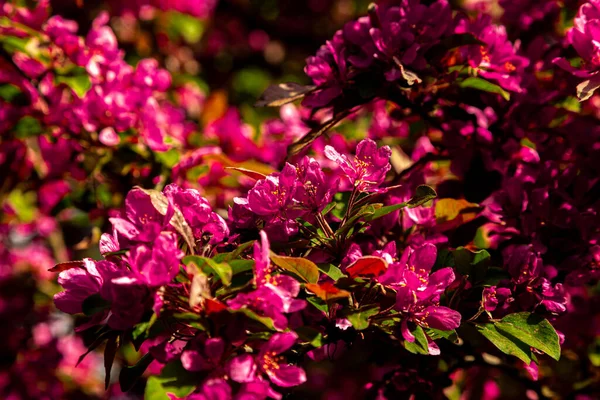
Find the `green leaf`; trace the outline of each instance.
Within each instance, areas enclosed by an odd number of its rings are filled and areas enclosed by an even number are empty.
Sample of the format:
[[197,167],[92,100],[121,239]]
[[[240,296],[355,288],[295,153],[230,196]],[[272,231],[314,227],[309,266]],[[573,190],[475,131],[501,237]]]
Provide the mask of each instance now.
[[324,273],[335,281],[336,281],[341,278],[346,276],[341,270],[340,268],[332,264],[328,263],[320,263],[322,264],[317,264],[318,269],[322,272]]
[[10,192],[8,196],[7,201],[11,206],[15,212],[20,221],[25,223],[33,221],[35,217],[36,213],[36,194],[34,191],[22,192],[17,189]]
[[140,323],[136,325],[132,331],[132,342],[136,350],[138,350],[146,339],[157,336],[159,334],[164,330],[164,324],[155,324],[158,318],[156,314],[152,314],[152,316],[149,321]]
[[322,333],[315,329],[308,326],[302,326],[294,330],[296,331],[301,342],[308,342],[312,346],[316,348],[320,347],[324,344],[323,337]]
[[316,308],[321,311],[325,313],[328,313],[328,305],[325,301],[318,297],[314,296],[311,296],[306,298],[307,301]]
[[417,354],[429,355],[429,351],[427,338],[421,326],[417,325],[414,325],[414,328],[409,328],[411,332],[415,338],[415,342],[410,342],[406,340],[403,341],[404,346],[408,351],[412,353]]
[[213,259],[214,261],[219,263],[224,262],[228,262],[238,258],[242,253],[253,245],[255,241],[253,240],[239,245],[234,251],[230,252],[217,254]]
[[56,76],[54,81],[58,84],[63,83],[73,90],[79,98],[83,98],[88,91],[91,87],[91,82],[89,76],[81,74],[83,75],[69,76]]
[[184,398],[193,391],[197,383],[197,377],[184,369],[179,360],[166,365],[162,370],[160,376],[152,376],[148,378],[144,395],[144,399],[149,400],[169,400],[167,393],[171,393],[178,397]]
[[380,218],[393,212],[401,209],[406,207],[413,208],[420,206],[437,197],[437,194],[434,189],[427,185],[421,185],[416,188],[415,194],[409,201],[388,206],[382,207],[376,210],[370,215],[365,218],[366,221],[371,221]]
[[150,364],[154,359],[150,353],[146,353],[135,365],[126,367],[121,369],[119,376],[119,382],[121,391],[125,392],[131,389],[142,375]]
[[0,98],[10,103],[14,103],[16,100],[25,96],[21,90],[16,86],[12,84],[2,84],[0,87]]
[[229,265],[231,266],[233,275],[239,274],[239,273],[252,270],[254,268],[255,262],[254,260],[238,259],[237,260],[233,260],[229,261]]
[[425,331],[428,337],[430,337],[432,340],[436,340],[442,338],[446,339],[454,343],[458,342],[458,336],[456,332],[456,330],[442,330],[431,328],[426,328]]
[[495,324],[498,330],[506,334],[509,334],[519,339],[524,343],[541,351],[558,361],[561,354],[560,344],[558,335],[552,325],[544,318],[538,315],[526,312],[520,312],[507,315],[499,322]]
[[83,301],[82,305],[82,309],[83,313],[87,316],[91,316],[106,309],[110,308],[110,302],[101,297],[100,293],[94,294],[88,297]]
[[325,216],[336,207],[337,203],[334,201],[325,206],[325,207],[321,212],[322,215]]
[[434,189],[427,185],[421,185],[416,188],[415,195],[407,202],[408,208],[414,208],[424,204],[433,199],[437,197],[437,193]]
[[364,306],[346,313],[346,317],[350,322],[356,330],[363,330],[369,327],[370,323],[369,318],[375,315],[379,312],[379,306],[374,306],[370,305],[368,306]]
[[447,249],[443,249],[438,251],[436,261],[431,271],[436,271],[442,268],[449,267],[455,267],[455,261],[451,251]]
[[283,269],[301,278],[304,282],[311,283],[317,283],[319,279],[319,270],[316,264],[309,260],[302,258],[280,256],[270,251],[270,258],[273,263]]
[[479,250],[475,252],[463,247],[460,247],[453,251],[454,261],[456,270],[461,274],[465,276],[469,276],[472,282],[478,282],[484,279],[488,269],[491,260],[490,255],[486,250]]
[[331,211],[332,215],[340,220],[343,219],[350,197],[350,191],[346,192],[343,192],[335,194],[333,203],[335,203],[335,207]]
[[185,265],[192,263],[197,267],[203,272],[207,274],[211,274],[216,277],[220,278],[224,285],[229,286],[231,283],[232,276],[233,274],[232,269],[229,264],[223,263],[218,263],[211,259],[210,258],[193,255],[189,255],[181,259]]
[[30,53],[27,48],[32,38],[28,37],[23,38],[19,38],[15,36],[5,35],[0,35],[0,41],[4,46],[5,49],[10,52],[14,52],[19,51],[28,54]]
[[458,85],[462,88],[469,88],[491,93],[500,94],[506,101],[510,100],[510,93],[509,93],[499,86],[479,77],[469,77],[462,82]]
[[249,68],[245,68],[236,73],[233,77],[232,87],[234,87],[237,92],[246,94],[255,99],[256,98],[269,87],[270,82],[272,82],[272,77],[264,69],[253,67]]
[[274,330],[273,331],[277,330],[274,326],[273,320],[272,319],[268,317],[264,317],[257,314],[253,311],[249,309],[245,308],[242,308],[236,311],[237,312],[243,314],[250,319],[260,323],[261,324],[270,330]]
[[199,19],[187,14],[172,11],[168,13],[169,21],[169,28],[170,32],[182,37],[187,43],[192,44],[196,43],[201,39],[204,32],[204,23]]
[[172,149],[162,152],[155,152],[156,159],[163,164],[166,168],[172,168],[179,162],[180,158],[180,151],[177,149]]
[[366,222],[367,221],[372,221],[379,218],[406,207],[407,206],[407,202],[403,202],[396,204],[382,207],[378,209],[372,214],[365,217]]
[[38,136],[42,131],[41,125],[37,119],[30,116],[25,116],[20,119],[14,127],[13,130],[17,138],[24,139],[29,137]]
[[524,362],[528,364],[532,361],[532,354],[529,346],[517,338],[507,333],[500,331],[493,323],[486,323],[484,324],[476,324],[476,329],[502,352],[506,354],[515,356]]

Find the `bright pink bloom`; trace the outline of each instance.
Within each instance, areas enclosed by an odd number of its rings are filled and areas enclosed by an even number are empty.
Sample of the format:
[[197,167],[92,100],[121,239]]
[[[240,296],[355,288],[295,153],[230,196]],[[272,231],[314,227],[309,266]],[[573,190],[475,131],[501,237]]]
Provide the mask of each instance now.
[[291,331],[287,333],[275,333],[261,348],[258,356],[245,355],[239,356],[230,361],[229,368],[229,374],[234,381],[242,383],[252,382],[256,380],[260,373],[264,373],[276,385],[282,387],[290,387],[300,385],[306,381],[306,374],[302,368],[284,363],[279,355],[290,349],[295,343],[297,339],[297,335]]
[[387,146],[383,146],[378,149],[376,143],[370,139],[366,139],[357,144],[355,160],[352,160],[346,155],[338,153],[332,146],[325,146],[325,156],[338,164],[343,172],[357,190],[366,192],[373,191],[382,191],[377,187],[382,184],[387,173],[391,168],[389,161],[391,154],[391,149]]

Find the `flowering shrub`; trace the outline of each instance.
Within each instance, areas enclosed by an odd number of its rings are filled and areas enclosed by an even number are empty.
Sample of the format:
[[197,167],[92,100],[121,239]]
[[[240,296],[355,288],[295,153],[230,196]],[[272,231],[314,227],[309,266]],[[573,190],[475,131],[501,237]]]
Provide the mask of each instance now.
[[[8,283],[25,273],[50,274],[42,267],[52,259],[45,241],[56,243],[56,216],[78,194],[80,182],[98,182],[124,198],[106,200],[104,234],[88,241],[99,250],[78,261],[64,243],[54,268],[61,290],[53,295],[56,309],[77,316],[76,330],[86,338],[88,360],[103,349],[106,387],[110,384],[114,360],[125,361],[118,374],[119,391],[142,390],[148,399],[378,398],[562,398],[592,398],[598,389],[598,286],[600,254],[599,125],[598,2],[470,1],[461,10],[447,1],[396,0],[370,5],[365,15],[347,22],[306,61],[305,72],[312,84],[282,83],[267,88],[255,105],[280,107],[279,117],[251,121],[246,107],[234,108],[215,95],[208,99],[188,81],[173,87],[171,74],[151,58],[129,65],[109,24],[109,14],[100,13],[84,38],[73,21],[49,15],[46,1],[31,9],[6,3],[0,17],[2,167],[19,178],[7,181],[6,228],[0,254],[9,261],[0,265]],[[34,369],[35,353],[27,348],[7,378],[25,371],[45,383],[47,369],[70,371],[57,353],[67,354],[68,339],[47,333],[54,326],[42,316],[30,327],[36,351],[48,348],[49,368]],[[188,9],[185,2],[135,2],[134,15],[151,6],[206,18],[214,8],[213,2],[200,2],[197,10]],[[90,163],[90,156],[110,154],[114,163],[134,153],[143,159],[119,164],[126,183],[114,178],[112,163]],[[28,257],[12,243],[36,231]],[[25,293],[22,308],[7,308],[6,315],[17,321],[22,309],[36,309]],[[36,204],[33,216],[22,203]],[[65,393],[56,385],[50,397]],[[28,189],[18,179],[32,181]]]

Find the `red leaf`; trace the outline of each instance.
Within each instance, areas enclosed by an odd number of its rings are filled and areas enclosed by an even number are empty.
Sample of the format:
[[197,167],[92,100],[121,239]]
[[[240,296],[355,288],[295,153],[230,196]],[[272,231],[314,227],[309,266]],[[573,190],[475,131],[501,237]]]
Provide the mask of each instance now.
[[83,261],[68,261],[70,262],[65,262],[56,264],[55,266],[47,270],[50,272],[60,272],[71,269],[77,267],[83,267],[84,263]]
[[204,306],[204,308],[206,312],[206,314],[210,315],[211,314],[220,312],[224,310],[227,310],[227,307],[222,303],[216,300],[210,299],[205,299]]
[[327,302],[330,301],[348,297],[351,295],[348,291],[337,288],[332,282],[326,282],[321,284],[305,284],[305,288],[312,292],[318,297]]
[[382,274],[386,271],[388,267],[387,262],[383,259],[379,257],[371,256],[366,256],[357,260],[346,268],[346,272],[353,278],[359,276],[378,276]]

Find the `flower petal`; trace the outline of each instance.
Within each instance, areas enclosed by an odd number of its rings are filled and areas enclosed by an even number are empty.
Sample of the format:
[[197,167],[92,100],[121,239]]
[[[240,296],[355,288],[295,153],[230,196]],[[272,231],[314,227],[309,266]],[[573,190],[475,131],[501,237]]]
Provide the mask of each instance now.
[[291,365],[280,364],[277,368],[267,370],[267,374],[272,382],[278,386],[285,387],[290,387],[299,385],[307,381],[306,375],[303,369],[299,367]]

